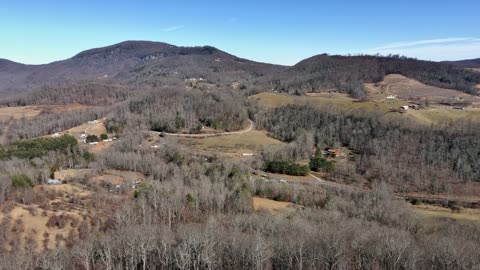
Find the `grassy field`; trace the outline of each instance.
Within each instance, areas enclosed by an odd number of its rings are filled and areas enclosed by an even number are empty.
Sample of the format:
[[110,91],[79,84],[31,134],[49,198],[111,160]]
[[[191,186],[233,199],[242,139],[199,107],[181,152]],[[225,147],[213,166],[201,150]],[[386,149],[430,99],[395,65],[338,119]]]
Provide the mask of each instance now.
[[471,209],[467,208],[463,209],[458,213],[454,213],[448,208],[438,206],[421,204],[419,205],[414,205],[412,206],[415,212],[419,214],[422,217],[428,220],[433,221],[444,218],[451,219],[461,222],[480,222],[480,209]]
[[[480,104],[480,98],[459,91],[429,86],[421,83],[417,81],[398,74],[386,75],[384,81],[377,83],[365,84],[368,91],[369,101],[359,102],[344,94],[333,91],[321,93],[310,93],[303,96],[293,96],[284,94],[266,93],[258,94],[250,97],[250,100],[256,101],[261,106],[268,109],[284,106],[290,104],[307,105],[316,106],[333,105],[341,109],[357,109],[374,110],[384,112],[388,112],[392,109],[397,109],[401,106],[410,104],[410,101],[417,101],[426,97],[432,102],[439,102],[454,98],[460,100],[473,102],[475,104]],[[462,119],[469,120],[480,120],[480,109],[468,108],[464,111],[459,110],[455,110],[451,107],[433,105],[431,108],[418,110],[409,110],[405,115],[421,123],[429,124],[436,123],[443,121],[457,121]],[[400,99],[387,99],[388,95],[394,95]]]
[[462,111],[460,110],[456,110],[449,108],[440,109],[438,108],[432,108],[434,109],[417,110],[410,110],[407,114],[412,117],[416,120],[421,123],[430,124],[441,122],[454,122],[460,120],[465,120],[480,121],[480,110],[476,109],[466,110]]
[[253,207],[255,211],[264,211],[273,214],[283,213],[287,213],[295,210],[299,208],[299,206],[292,203],[286,202],[281,202],[263,198],[257,197],[253,197]]
[[[130,184],[134,183],[137,179],[145,180],[145,176],[142,174],[137,172],[114,170],[107,170],[101,173],[94,175],[91,169],[67,169],[55,172],[55,178],[61,180],[73,180],[82,178],[89,177],[88,181],[93,183],[94,182],[100,182],[112,184],[116,185],[121,184]],[[61,185],[57,187],[62,187],[65,185]]]
[[266,93],[261,93],[250,97],[250,100],[256,101],[260,106],[268,109],[280,107],[292,104],[317,106],[328,105],[334,105],[340,108],[349,109],[381,110],[379,111],[387,112],[392,108],[397,108],[401,106],[409,104],[408,102],[397,100],[369,101],[363,102],[359,102],[349,97],[334,97],[334,98],[318,96],[293,96],[284,94]]
[[0,121],[18,120],[23,118],[28,119],[32,119],[42,113],[61,113],[70,111],[86,109],[90,107],[78,104],[71,104],[69,105],[53,105],[31,106],[7,107],[0,108]]
[[474,102],[479,100],[479,98],[460,91],[430,86],[424,84],[417,81],[398,74],[391,74],[386,76],[382,82],[375,84],[379,92],[383,92],[384,95],[394,95],[403,100],[415,100],[421,98],[428,97],[431,102],[436,102],[455,97]]
[[[351,109],[363,109],[373,111],[380,111],[385,113],[389,112],[392,108],[398,108],[401,106],[410,104],[409,102],[398,100],[386,100],[358,102],[348,97],[336,97],[332,98],[315,96],[293,96],[281,94],[269,93],[262,93],[250,97],[251,100],[255,100],[261,107],[269,109],[285,106],[291,104],[318,106],[333,105],[340,109],[350,110]],[[449,107],[432,106],[430,109],[410,110],[403,114],[393,113],[389,113],[389,116],[395,116],[408,117],[423,124],[433,124],[441,122],[449,122],[461,120],[480,120],[480,110],[476,109],[456,110]]]
[[280,145],[283,143],[268,136],[264,131],[253,130],[245,133],[223,136],[204,138],[180,138],[179,142],[201,151],[218,152],[226,154],[235,157],[243,157],[242,153],[255,153],[261,150],[262,146],[271,146]]

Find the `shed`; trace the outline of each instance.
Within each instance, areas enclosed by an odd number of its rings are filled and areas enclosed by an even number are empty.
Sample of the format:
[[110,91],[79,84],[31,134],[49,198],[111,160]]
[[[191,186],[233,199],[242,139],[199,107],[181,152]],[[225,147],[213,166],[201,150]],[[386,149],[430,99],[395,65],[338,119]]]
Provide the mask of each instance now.
[[57,179],[50,179],[46,182],[50,185],[60,185],[61,183],[61,181]]

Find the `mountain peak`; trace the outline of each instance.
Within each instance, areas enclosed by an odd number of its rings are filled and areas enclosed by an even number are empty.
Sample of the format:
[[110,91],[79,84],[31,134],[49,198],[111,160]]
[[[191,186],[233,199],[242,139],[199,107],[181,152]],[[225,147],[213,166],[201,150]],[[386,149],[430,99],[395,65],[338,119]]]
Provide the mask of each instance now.
[[76,59],[95,56],[101,56],[105,57],[118,54],[121,54],[138,57],[142,57],[143,55],[157,51],[162,51],[170,49],[177,48],[176,46],[165,43],[160,42],[144,41],[126,41],[109,46],[91,49],[81,52],[73,57],[72,59]]

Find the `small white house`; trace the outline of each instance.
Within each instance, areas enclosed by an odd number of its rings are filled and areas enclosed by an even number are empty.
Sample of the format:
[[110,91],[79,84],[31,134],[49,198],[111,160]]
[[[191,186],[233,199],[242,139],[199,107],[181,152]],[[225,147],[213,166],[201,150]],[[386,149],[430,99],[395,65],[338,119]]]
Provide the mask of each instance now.
[[99,143],[97,142],[91,142],[88,144],[93,145],[97,145]]
[[251,153],[243,153],[242,156],[252,156],[255,154]]
[[103,140],[103,142],[112,142],[113,140],[114,139],[109,139],[111,138]]
[[389,99],[396,99],[396,96],[392,95],[390,95],[385,98]]
[[54,138],[60,137],[61,135],[61,134],[57,132],[53,134],[52,133],[51,137]]
[[406,111],[409,109],[409,106],[405,105],[403,106],[401,106],[400,109]]
[[86,138],[88,135],[85,133],[83,133],[79,135],[79,138]]
[[61,181],[57,179],[50,179],[46,182],[50,185],[60,185],[61,183]]
[[96,124],[99,122],[96,120],[92,120],[94,121],[89,121],[86,123],[91,124]]

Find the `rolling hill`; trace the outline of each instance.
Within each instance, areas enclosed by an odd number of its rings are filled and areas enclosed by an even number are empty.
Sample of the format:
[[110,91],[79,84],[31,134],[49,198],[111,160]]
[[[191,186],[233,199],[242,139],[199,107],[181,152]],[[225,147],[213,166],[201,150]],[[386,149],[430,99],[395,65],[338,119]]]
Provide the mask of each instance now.
[[[130,85],[149,85],[154,86],[174,84],[192,78],[201,78],[213,85],[225,86],[237,83],[251,86],[258,92],[274,89],[280,92],[301,93],[322,91],[329,88],[335,88],[356,97],[365,96],[366,91],[362,84],[382,81],[386,74],[400,74],[432,86],[460,90],[474,95],[479,91],[474,86],[480,82],[480,74],[469,70],[459,69],[451,64],[417,60],[401,57],[355,56],[333,56],[322,54],[304,60],[293,66],[283,66],[256,62],[234,56],[211,46],[195,47],[180,47],[161,42],[139,41],[126,41],[110,46],[83,51],[68,59],[43,65],[24,65],[0,58],[0,92],[22,92],[47,86],[64,86],[86,81],[95,81],[120,83]],[[477,60],[467,60],[473,63]]]

